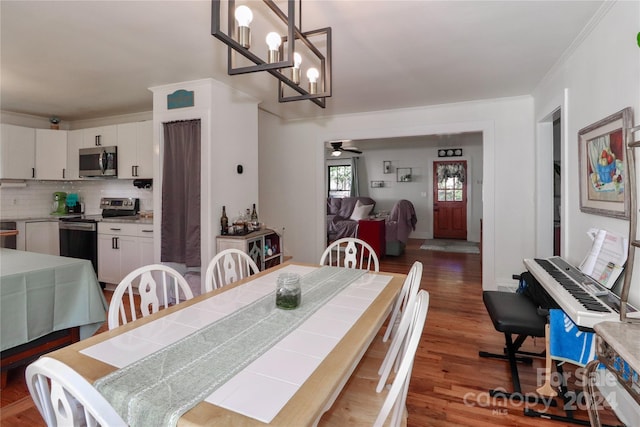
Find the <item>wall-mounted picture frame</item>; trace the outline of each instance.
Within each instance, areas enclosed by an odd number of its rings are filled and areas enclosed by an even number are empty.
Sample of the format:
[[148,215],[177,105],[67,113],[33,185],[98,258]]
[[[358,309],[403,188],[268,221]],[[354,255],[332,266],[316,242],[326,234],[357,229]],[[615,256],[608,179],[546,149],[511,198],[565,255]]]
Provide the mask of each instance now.
[[385,182],[383,181],[371,181],[370,184],[371,188],[381,188],[385,187]]
[[388,174],[392,172],[392,165],[391,161],[383,161],[383,173]]
[[626,154],[626,140],[629,128],[633,127],[633,115],[631,106],[622,110],[578,131],[579,164],[580,208],[582,212],[598,215],[626,219],[630,218],[630,210],[628,166],[628,160]]
[[397,178],[397,182],[411,182],[412,180],[412,168],[396,168]]

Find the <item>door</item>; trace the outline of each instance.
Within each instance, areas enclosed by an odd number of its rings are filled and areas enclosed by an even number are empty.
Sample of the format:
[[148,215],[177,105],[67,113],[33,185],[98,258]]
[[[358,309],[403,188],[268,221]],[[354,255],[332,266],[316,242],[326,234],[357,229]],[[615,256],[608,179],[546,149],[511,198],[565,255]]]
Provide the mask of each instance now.
[[433,172],[433,220],[434,238],[460,239],[467,240],[467,191],[466,178],[467,174],[466,161],[435,161]]

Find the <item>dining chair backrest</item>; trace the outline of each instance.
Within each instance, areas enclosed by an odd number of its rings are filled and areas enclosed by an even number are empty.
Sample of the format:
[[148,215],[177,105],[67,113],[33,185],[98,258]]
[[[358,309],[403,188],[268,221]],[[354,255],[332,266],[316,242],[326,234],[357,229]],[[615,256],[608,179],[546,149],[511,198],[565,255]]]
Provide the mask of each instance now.
[[379,271],[379,260],[373,248],[366,242],[360,239],[348,237],[336,240],[329,245],[322,254],[320,261],[320,265],[340,266],[341,267]]
[[379,394],[384,389],[391,372],[393,365],[398,369],[402,358],[408,344],[408,338],[412,330],[415,326],[415,320],[414,312],[416,309],[416,303],[420,289],[409,289],[407,301],[396,331],[379,370],[380,376],[376,390]]
[[427,315],[429,303],[429,293],[424,290],[420,290],[417,295],[416,299],[412,301],[415,305],[413,310],[408,305],[412,319],[410,323],[411,327],[407,332],[407,345],[403,351],[399,368],[397,373],[393,381],[376,420],[373,425],[375,427],[382,427],[391,412],[392,414],[390,426],[400,426],[400,421],[406,405],[406,401],[414,359],[421,338]]
[[55,359],[47,357],[42,357],[28,366],[25,373],[26,381],[29,392],[37,408],[48,427],[65,426],[102,426],[107,427],[126,426],[125,422],[104,397],[89,383],[82,376],[65,364]]
[[402,313],[404,312],[406,306],[410,295],[416,295],[419,289],[422,277],[423,265],[420,261],[415,261],[410,270],[405,280],[400,293],[395,301],[394,306],[387,328],[383,337],[383,342],[386,342],[396,331],[400,321]]
[[[193,293],[187,281],[179,272],[172,268],[161,264],[153,264],[138,268],[123,278],[114,291],[108,310],[108,326],[110,330],[128,322],[127,311],[125,307],[124,297],[126,292],[128,300],[130,320],[136,320],[139,313],[143,317],[158,311],[162,305],[166,308],[171,304],[193,298]],[[136,308],[134,289],[137,285],[140,301],[140,305]]]
[[259,268],[252,258],[246,253],[238,249],[227,249],[218,253],[210,262],[207,268],[205,278],[205,291],[208,292],[214,289],[217,289],[244,278],[259,272]]

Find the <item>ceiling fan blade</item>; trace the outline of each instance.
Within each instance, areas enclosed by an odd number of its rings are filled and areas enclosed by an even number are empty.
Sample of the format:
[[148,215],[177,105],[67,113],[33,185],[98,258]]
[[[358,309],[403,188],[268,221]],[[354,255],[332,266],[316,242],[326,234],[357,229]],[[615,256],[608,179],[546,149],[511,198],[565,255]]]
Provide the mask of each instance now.
[[346,151],[359,154],[363,154],[361,153],[363,152],[355,148],[350,148],[346,147],[348,148],[341,148],[342,151]]

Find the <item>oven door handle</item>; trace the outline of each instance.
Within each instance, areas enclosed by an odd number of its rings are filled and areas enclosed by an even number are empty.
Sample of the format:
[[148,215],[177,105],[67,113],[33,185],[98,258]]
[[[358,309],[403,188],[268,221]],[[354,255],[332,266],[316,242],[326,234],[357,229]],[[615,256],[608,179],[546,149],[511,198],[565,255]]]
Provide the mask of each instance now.
[[96,223],[76,222],[71,222],[61,221],[59,225],[59,229],[64,230],[69,230],[90,231],[88,232],[96,231]]

